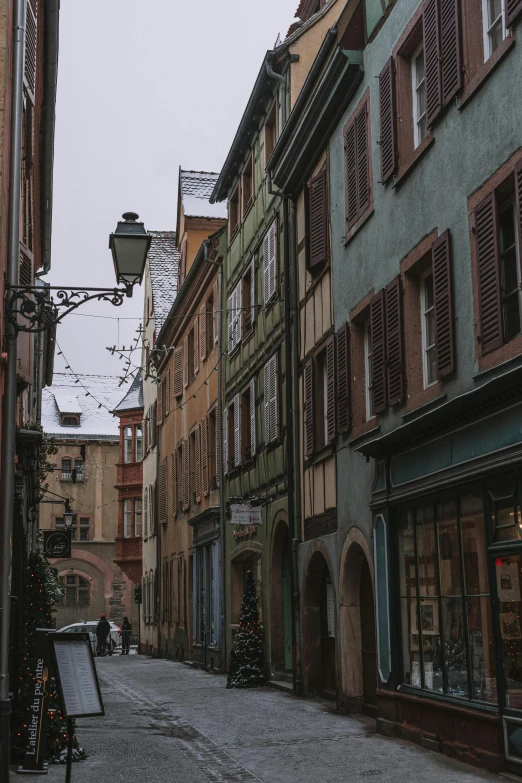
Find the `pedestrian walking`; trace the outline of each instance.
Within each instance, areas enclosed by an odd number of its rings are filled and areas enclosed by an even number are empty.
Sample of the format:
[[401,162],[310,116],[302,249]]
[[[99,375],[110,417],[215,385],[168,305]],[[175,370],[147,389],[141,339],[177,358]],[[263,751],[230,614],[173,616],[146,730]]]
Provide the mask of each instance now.
[[[107,639],[110,633],[110,625],[104,614],[102,614],[96,628],[97,646],[97,655],[101,657],[106,655]],[[109,650],[110,648],[110,641],[109,643]],[[112,655],[112,650],[110,650],[110,651]]]
[[129,654],[130,646],[130,641],[132,626],[130,622],[126,616],[124,616],[121,630],[122,636],[122,650],[121,655]]

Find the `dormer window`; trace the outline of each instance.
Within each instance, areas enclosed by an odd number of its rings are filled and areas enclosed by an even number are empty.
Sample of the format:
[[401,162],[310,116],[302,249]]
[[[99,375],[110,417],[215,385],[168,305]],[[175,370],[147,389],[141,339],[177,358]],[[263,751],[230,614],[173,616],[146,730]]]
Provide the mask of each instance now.
[[62,414],[61,417],[61,422],[62,426],[80,426],[80,415]]

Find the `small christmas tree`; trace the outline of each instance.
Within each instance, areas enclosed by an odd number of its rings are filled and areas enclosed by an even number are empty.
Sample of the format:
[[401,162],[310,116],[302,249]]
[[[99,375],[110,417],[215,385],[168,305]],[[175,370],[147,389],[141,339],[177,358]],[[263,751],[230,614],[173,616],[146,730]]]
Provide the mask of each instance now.
[[[11,740],[13,757],[22,762],[26,743],[26,731],[28,708],[33,698],[35,684],[36,654],[36,628],[55,628],[55,604],[62,594],[62,589],[56,573],[42,553],[36,552],[29,555],[27,567],[24,575],[22,589],[22,612],[23,624],[21,636],[20,665],[18,683],[13,682],[12,686],[16,693],[16,699],[11,722]],[[45,756],[48,761],[62,761],[67,745],[67,723],[61,711],[56,685],[52,680],[48,706],[48,721],[45,742]],[[84,753],[78,746],[75,739],[75,758],[85,757]]]
[[238,630],[235,635],[233,647],[231,651],[227,688],[249,688],[262,686],[265,680],[264,669],[263,633],[260,627],[259,618],[258,602],[253,572],[249,570],[246,575],[246,584],[242,603]]

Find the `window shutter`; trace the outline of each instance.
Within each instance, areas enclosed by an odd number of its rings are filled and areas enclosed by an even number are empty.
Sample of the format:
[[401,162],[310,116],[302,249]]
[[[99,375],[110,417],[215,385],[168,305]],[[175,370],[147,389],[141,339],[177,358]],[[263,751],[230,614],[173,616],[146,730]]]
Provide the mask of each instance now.
[[148,489],[149,488],[145,487],[143,495],[143,509],[144,535],[145,539],[148,535]]
[[386,352],[388,406],[396,404],[404,399],[405,382],[404,375],[404,354],[401,285],[399,275],[385,288]]
[[515,229],[518,235],[519,261],[521,268],[521,274],[522,272],[522,160],[520,160],[515,167],[514,173],[515,179],[515,221],[516,225]]
[[218,343],[219,325],[219,313],[218,290],[218,281],[216,280],[213,285],[213,294],[212,298],[213,310],[213,335],[214,343]]
[[266,306],[270,298],[269,269],[269,237],[268,233],[264,235],[263,244],[263,301]]
[[182,496],[183,510],[188,510],[190,505],[189,469],[188,441],[185,439],[182,443]]
[[188,387],[189,377],[189,337],[188,335],[184,338],[183,347],[183,387],[186,388]]
[[155,500],[154,485],[150,484],[148,489],[149,491],[149,508],[150,530],[151,534],[155,533],[156,527],[156,515]]
[[482,355],[502,346],[503,340],[502,303],[498,230],[498,218],[496,196],[494,191],[483,201],[478,206],[475,213],[476,246],[477,254],[479,301],[481,331]]
[[218,410],[216,407],[215,412],[215,438],[216,460],[216,484],[219,488],[220,484],[220,470],[221,448],[221,434],[219,428],[219,421]]
[[235,320],[234,341],[234,345],[238,345],[241,341],[242,336],[241,332],[242,328],[242,286],[240,281],[236,287],[235,294],[236,294],[235,311]]
[[448,229],[432,244],[432,262],[434,297],[435,338],[437,361],[437,373],[439,380],[451,373],[455,368],[452,294],[451,281],[451,266],[450,233]]
[[201,478],[202,492],[203,496],[207,496],[209,492],[208,471],[208,456],[207,417],[205,417],[201,422],[200,426],[201,430]]
[[176,398],[182,396],[183,392],[183,385],[184,381],[183,376],[183,349],[181,345],[180,347],[174,349],[173,356],[173,397]]
[[442,102],[445,107],[456,95],[462,87],[462,61],[460,19],[460,0],[440,0],[440,28],[442,61],[441,66]]
[[507,0],[506,5],[506,27],[508,28],[512,26],[522,12],[522,0]]
[[328,253],[327,244],[328,231],[327,208],[327,189],[326,170],[323,170],[309,181],[307,191],[308,213],[309,248],[308,265],[311,270],[326,262]]
[[206,356],[207,336],[206,331],[207,322],[206,311],[206,304],[204,304],[200,307],[199,322],[199,341],[200,361],[202,362],[205,360]]
[[170,390],[171,386],[170,381],[170,369],[168,369],[166,373],[164,408],[164,416],[168,415],[170,411]]
[[25,33],[24,72],[24,84],[29,94],[30,100],[33,105],[35,104],[35,94],[37,63],[37,22],[38,0],[27,0],[26,5],[26,28]]
[[442,107],[441,59],[439,24],[439,0],[426,0],[423,10],[423,32],[424,48],[427,118],[427,126],[430,127],[440,112]]
[[165,458],[161,463],[159,467],[158,498],[158,503],[159,519],[160,523],[165,524],[167,523],[167,462]]
[[171,494],[172,502],[172,512],[174,518],[177,512],[177,505],[178,501],[177,494],[177,483],[176,460],[176,451],[171,454],[171,482],[172,490]]
[[355,122],[353,122],[347,130],[345,136],[346,183],[346,211],[347,229],[351,228],[357,220],[358,215],[357,200],[357,180],[356,157],[356,139]]
[[250,294],[251,298],[251,325],[253,326],[255,321],[256,311],[255,303],[256,305],[255,296],[255,261],[254,256],[251,261],[251,290]]
[[224,474],[227,475],[228,471],[228,407],[225,407],[223,413],[223,456],[224,470]]
[[270,256],[269,260],[270,292],[270,299],[275,295],[277,288],[277,230],[278,222],[276,217],[269,229],[269,250]]
[[234,398],[233,408],[234,422],[234,467],[238,467],[241,463],[241,398],[238,393]]
[[153,415],[151,417],[152,439],[152,444],[155,445],[157,441],[157,428],[156,424],[158,416],[157,411],[157,400],[153,406],[153,412],[152,410]]
[[234,347],[234,318],[235,312],[234,308],[235,294],[234,290],[228,298],[227,316],[228,320],[228,350],[229,356],[232,352]]
[[369,207],[370,199],[369,164],[368,135],[368,104],[367,101],[357,116],[355,121],[356,131],[356,157],[357,179],[357,204],[358,218]]
[[142,428],[144,443],[144,455],[146,455],[148,451],[148,419],[143,419],[142,422]]
[[326,346],[327,395],[326,404],[327,426],[327,438],[328,442],[332,442],[336,436],[336,389],[335,356],[335,339],[332,337]]
[[194,320],[193,335],[194,367],[194,376],[199,372],[199,318],[197,315]]
[[278,438],[278,378],[277,355],[276,353],[269,361],[270,368],[270,409],[269,413],[270,427],[270,441],[276,441]]
[[337,430],[339,434],[348,432],[350,428],[350,421],[351,417],[350,408],[350,367],[349,344],[349,327],[346,322],[340,328],[337,333],[337,339],[336,343],[337,351]]
[[264,440],[266,446],[270,441],[270,422],[269,418],[270,404],[270,362],[267,362],[264,366]]
[[385,311],[384,290],[382,290],[372,298],[370,305],[370,321],[372,348],[372,353],[371,357],[372,365],[372,382],[373,404],[373,412],[377,414],[385,410],[387,406],[386,381],[386,360],[385,325]]
[[157,386],[157,420],[158,424],[161,424],[163,415],[163,383],[164,382],[160,381]]
[[313,420],[313,378],[314,374],[313,369],[313,362],[311,358],[305,365],[303,375],[304,408],[305,418],[304,426],[305,432],[305,457],[311,457],[314,451],[315,441],[314,421]]
[[195,444],[195,463],[194,467],[195,473],[195,488],[196,502],[201,502],[201,464],[200,431],[200,427],[198,423],[195,432],[194,442]]
[[256,455],[256,423],[255,419],[256,413],[255,386],[255,379],[253,378],[250,382],[250,455],[251,459]]
[[395,172],[397,160],[396,127],[395,84],[395,71],[393,57],[391,57],[381,72],[379,78],[380,116],[380,140],[381,162],[381,177],[382,183],[386,183]]

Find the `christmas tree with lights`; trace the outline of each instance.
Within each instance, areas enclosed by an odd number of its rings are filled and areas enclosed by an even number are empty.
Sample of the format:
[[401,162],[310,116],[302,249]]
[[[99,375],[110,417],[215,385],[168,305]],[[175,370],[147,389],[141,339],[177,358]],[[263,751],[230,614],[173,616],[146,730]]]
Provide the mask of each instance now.
[[[40,552],[29,554],[27,567],[23,576],[22,595],[22,627],[20,657],[21,661],[18,682],[11,685],[16,692],[15,706],[12,713],[11,728],[12,757],[22,762],[26,745],[26,736],[28,708],[33,699],[35,684],[36,658],[36,636],[35,632],[37,628],[55,629],[55,604],[62,594],[62,589],[56,572]],[[67,743],[67,723],[61,711],[55,681],[51,680],[51,687],[48,705],[48,720],[45,741],[45,756],[48,761],[60,762],[64,760]],[[79,748],[75,739],[75,758],[85,757],[84,752]]]
[[231,651],[228,677],[227,682],[227,688],[249,688],[262,686],[265,680],[264,667],[263,633],[260,626],[258,604],[254,576],[252,571],[248,571],[246,575],[246,581],[238,629],[235,634],[233,647]]

